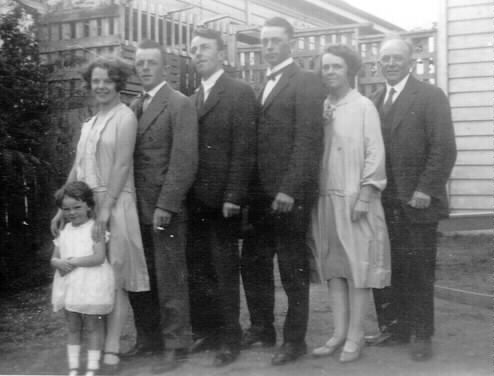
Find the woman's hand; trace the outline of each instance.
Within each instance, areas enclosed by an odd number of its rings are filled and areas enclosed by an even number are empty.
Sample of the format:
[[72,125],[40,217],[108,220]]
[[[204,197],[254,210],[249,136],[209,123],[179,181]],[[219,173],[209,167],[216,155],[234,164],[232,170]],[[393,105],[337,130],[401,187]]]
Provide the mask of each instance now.
[[92,229],[92,235],[93,241],[98,242],[105,242],[105,234],[108,228],[108,224],[111,214],[111,210],[103,207],[99,212],[96,219]]
[[52,219],[50,225],[50,230],[52,234],[55,238],[59,236],[60,230],[63,228],[64,222],[63,214],[60,208]]
[[355,222],[356,221],[360,220],[362,217],[366,216],[369,210],[369,202],[358,199],[355,204],[351,214],[351,220]]
[[64,276],[74,270],[76,268],[67,259],[53,258],[51,261],[52,266],[59,271],[62,276]]

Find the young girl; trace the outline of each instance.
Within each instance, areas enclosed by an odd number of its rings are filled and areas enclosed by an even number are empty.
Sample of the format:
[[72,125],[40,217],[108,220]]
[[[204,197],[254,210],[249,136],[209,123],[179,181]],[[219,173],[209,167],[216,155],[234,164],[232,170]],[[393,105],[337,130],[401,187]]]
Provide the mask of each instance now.
[[106,258],[105,238],[100,239],[96,242],[92,240],[91,232],[94,222],[92,218],[95,203],[91,189],[83,182],[75,181],[66,185],[56,192],[55,197],[57,205],[63,212],[66,225],[54,241],[55,247],[51,261],[51,265],[56,269],[54,277],[52,293],[52,303],[55,312],[64,309],[68,330],[68,352],[69,376],[78,376],[81,338],[82,329],[86,329],[88,342],[87,371],[85,376],[94,376],[99,367],[99,362],[104,336],[104,324],[103,315],[109,314],[113,310],[114,292],[114,278],[112,269]]

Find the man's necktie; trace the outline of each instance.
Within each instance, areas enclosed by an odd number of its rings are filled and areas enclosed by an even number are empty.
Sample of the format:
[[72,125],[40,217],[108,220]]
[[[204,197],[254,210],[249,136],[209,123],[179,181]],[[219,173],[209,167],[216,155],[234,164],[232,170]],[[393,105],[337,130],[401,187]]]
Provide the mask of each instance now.
[[144,109],[144,102],[150,98],[150,95],[147,93],[141,93],[141,95],[137,97],[137,99],[135,103],[135,113],[138,120],[140,119],[143,113]]
[[388,96],[386,101],[383,105],[382,107],[382,111],[383,117],[386,117],[389,113],[393,104],[393,98],[396,91],[392,86],[389,91]]
[[271,81],[269,80],[275,81],[278,76],[282,73],[281,69],[280,71],[274,72],[266,76],[266,81]]
[[282,74],[284,69],[282,69],[275,72],[269,73],[271,74],[266,75],[266,77],[264,85],[262,89],[261,99],[261,103],[264,104],[268,96],[267,89],[270,93],[272,91],[276,83],[276,79]]
[[196,95],[196,98],[195,103],[197,112],[199,112],[201,109],[204,103],[204,89],[202,83]]

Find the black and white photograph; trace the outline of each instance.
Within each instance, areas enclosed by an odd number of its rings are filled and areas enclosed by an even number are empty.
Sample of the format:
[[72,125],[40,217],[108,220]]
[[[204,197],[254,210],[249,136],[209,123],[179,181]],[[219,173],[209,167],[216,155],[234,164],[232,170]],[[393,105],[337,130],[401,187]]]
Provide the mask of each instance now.
[[0,0],[0,375],[137,376],[488,376],[493,374],[493,170],[494,29],[493,0]]

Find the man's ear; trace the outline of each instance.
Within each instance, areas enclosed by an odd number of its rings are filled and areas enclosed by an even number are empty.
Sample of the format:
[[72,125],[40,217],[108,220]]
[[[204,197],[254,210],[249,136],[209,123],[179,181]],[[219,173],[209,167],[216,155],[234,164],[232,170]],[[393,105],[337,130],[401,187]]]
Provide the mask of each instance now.
[[222,62],[223,63],[226,59],[227,54],[225,49],[218,51],[218,54],[219,58]]
[[168,78],[171,67],[170,65],[164,65],[162,70],[164,78],[168,81]]
[[417,61],[416,58],[412,58],[410,59],[409,68],[409,73],[413,73],[415,70]]
[[291,40],[290,38],[289,45],[292,53],[294,52],[297,46],[297,40],[296,38],[292,38]]

